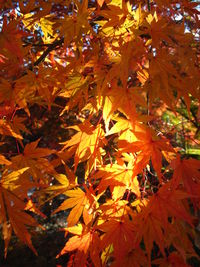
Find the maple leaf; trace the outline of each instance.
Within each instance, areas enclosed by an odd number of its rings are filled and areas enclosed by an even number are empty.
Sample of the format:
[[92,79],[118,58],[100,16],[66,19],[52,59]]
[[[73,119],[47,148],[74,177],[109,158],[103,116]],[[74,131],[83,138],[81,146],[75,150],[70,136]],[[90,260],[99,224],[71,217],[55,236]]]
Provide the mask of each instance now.
[[75,189],[66,191],[64,194],[69,197],[69,198],[64,201],[53,213],[54,214],[60,211],[72,208],[67,218],[67,220],[68,226],[72,226],[76,224],[79,220],[82,214],[83,214],[83,218],[86,225],[87,224],[93,219],[94,214],[92,214],[94,202],[95,200],[94,196],[87,190],[87,193],[78,188]]
[[151,251],[153,247],[154,240],[158,245],[163,255],[165,254],[164,249],[167,244],[165,240],[165,234],[171,231],[171,226],[168,219],[172,218],[176,220],[181,220],[185,221],[192,226],[192,216],[187,212],[185,207],[182,201],[190,196],[186,193],[179,190],[175,190],[175,191],[170,188],[170,183],[163,185],[159,190],[154,196],[150,198],[148,204],[145,206],[143,206],[141,211],[136,219],[136,223],[138,224],[138,230],[136,240],[141,241],[143,236],[146,249],[148,254],[149,260],[150,260]]
[[105,0],[99,0],[97,1],[100,7],[102,7],[103,4]]
[[42,17],[39,22],[39,24],[37,21],[37,25],[40,26],[44,35],[44,41],[48,40],[49,35],[51,38],[54,34],[53,25],[55,22],[51,21],[51,16],[45,16],[47,17]]
[[[63,193],[67,198],[53,213],[67,209],[69,213],[67,220],[68,226],[65,230],[65,236],[70,235],[60,255],[70,253],[69,266],[149,266],[156,264],[162,266],[187,266],[188,257],[195,256],[194,248],[196,215],[199,207],[200,178],[198,161],[194,159],[181,159],[176,153],[181,147],[181,154],[188,138],[195,137],[190,143],[197,142],[200,112],[199,105],[199,16],[198,3],[185,0],[181,1],[158,0],[154,1],[88,0],[63,1],[59,0],[49,1],[0,1],[0,6],[2,10],[0,44],[2,48],[0,54],[0,144],[5,143],[0,154],[0,221],[6,254],[12,231],[33,250],[29,228],[39,226],[30,215],[31,212],[42,215],[35,203],[45,202]],[[169,112],[184,118],[179,125],[171,125],[167,118]],[[42,139],[28,144],[32,133]],[[43,127],[34,127],[35,120],[42,122]],[[46,142],[55,147],[57,151],[46,148]],[[34,202],[26,196],[34,191]],[[155,257],[153,251],[159,259],[154,262]],[[19,150],[16,157],[16,144]],[[54,127],[48,131],[52,122]],[[63,145],[61,149],[57,141]],[[185,124],[185,118],[189,123]]]
[[138,104],[145,106],[146,106],[145,102],[141,94],[141,92],[139,92],[138,88],[127,88],[121,87],[115,88],[114,86],[112,90],[111,88],[108,92],[106,92],[107,96],[105,98],[103,108],[103,117],[105,121],[106,131],[107,134],[109,131],[109,122],[113,115],[114,111],[118,110],[123,113],[130,119],[134,122],[137,118],[136,110],[135,106]]
[[66,175],[62,174],[54,174],[54,178],[59,182],[59,185],[51,185],[51,187],[46,188],[45,191],[49,193],[52,192],[53,192],[54,195],[61,194],[65,193],[65,190],[66,192],[69,186],[69,181]]
[[40,179],[45,175],[41,172],[46,172],[51,174],[55,173],[55,171],[53,167],[46,158],[42,158],[48,156],[54,153],[56,151],[45,148],[41,148],[37,147],[38,143],[39,143],[40,139],[39,139],[34,142],[32,142],[26,145],[24,149],[24,153],[18,155],[14,157],[12,157],[12,161],[13,167],[17,168],[30,167],[27,173],[32,176],[35,180]]
[[21,118],[17,116],[15,116],[11,122],[7,122],[7,124],[11,126],[15,133],[20,135],[20,131],[24,132],[28,134],[31,134],[29,130],[26,127],[23,122],[26,120],[23,118]]
[[73,75],[70,75],[68,78],[66,84],[65,82],[64,90],[60,90],[62,91],[58,94],[61,96],[68,98],[70,98],[70,100],[68,104],[61,113],[61,115],[75,105],[76,101],[80,101],[80,99],[78,96],[78,95],[80,91],[82,96],[84,90],[86,90],[88,82],[88,78],[86,78],[82,75],[79,73],[73,73]]
[[25,210],[30,211],[38,215],[39,215],[45,219],[48,217],[40,211],[36,206],[30,198],[26,204]]
[[156,242],[157,246],[158,245],[161,252],[164,256],[165,239],[165,235],[164,235],[162,222],[149,211],[151,210],[146,210],[141,212],[140,215],[137,220],[138,224],[138,228],[137,226],[138,231],[135,237],[137,244],[141,242],[143,236],[146,252],[147,250],[148,259],[150,262],[151,252],[153,247],[153,243]]
[[[0,93],[1,101],[2,99],[3,104],[0,105],[0,118],[8,118],[6,117],[10,118],[15,111],[16,108],[14,103],[15,102],[7,100],[10,98],[8,91],[9,92],[8,88],[8,84],[5,84],[5,88],[4,89],[4,85],[1,84]],[[4,100],[6,99],[6,101],[3,101]],[[3,91],[5,90],[6,92]]]
[[110,245],[113,244],[114,254],[119,264],[122,263],[123,258],[126,253],[126,252],[135,247],[135,242],[134,244],[135,236],[135,229],[133,223],[126,217],[119,221],[114,219],[110,219],[109,221],[105,222],[104,223],[97,226],[97,230],[98,229],[105,233],[102,235],[101,244],[101,248],[104,249]]
[[0,134],[2,135],[6,135],[11,136],[18,139],[23,139],[21,135],[20,134],[15,132],[11,125],[8,124],[6,120],[2,119],[0,119]]
[[[173,188],[177,188],[180,184],[182,184],[188,194],[195,197],[192,200],[193,204],[197,205],[199,197],[200,179],[200,172],[199,161],[195,159],[181,159],[180,155],[177,155],[177,158],[172,161],[170,165],[174,170],[172,181],[171,180]],[[198,197],[198,199],[195,198]]]
[[131,217],[134,217],[135,214],[129,206],[127,206],[128,202],[129,201],[123,200],[108,200],[107,202],[102,205],[101,204],[97,210],[98,214],[99,212],[98,224],[101,224],[105,222],[105,221],[109,221],[112,217],[112,219],[120,220],[122,217],[127,215]]
[[[123,143],[119,143],[119,147],[120,151],[125,152],[131,152],[133,153],[138,152],[136,161],[134,169],[134,174],[136,175],[141,172],[142,172],[143,168],[145,168],[149,162],[150,158],[151,160],[154,168],[157,174],[159,179],[161,180],[161,172],[163,152],[174,152],[173,148],[170,145],[166,139],[158,137],[154,131],[140,127],[139,131],[133,131],[134,134],[137,139],[138,140],[131,143],[124,147]],[[120,149],[121,145],[123,147]]]
[[[171,183],[169,182],[159,189],[158,194],[154,195],[152,201],[155,202],[154,206],[163,222],[167,220],[166,215],[168,212],[168,217],[173,216],[178,219],[180,219],[187,222],[188,224],[192,225],[192,217],[188,212],[184,204],[183,200],[188,198],[191,197],[189,194],[181,190],[175,190],[171,189]],[[160,209],[165,206],[165,212],[162,212],[164,208]],[[158,203],[157,206],[155,203]],[[166,205],[166,201],[167,201],[167,205]]]
[[172,252],[167,258],[157,259],[152,262],[152,263],[156,264],[160,264],[158,265],[162,267],[173,266],[177,266],[177,267],[181,266],[185,267],[189,267],[190,265],[187,264],[184,260],[178,253],[174,252]]
[[21,13],[26,14],[24,13],[28,13],[35,7],[35,3],[34,0],[30,0],[25,6],[22,1],[21,3],[20,1],[19,5]]
[[199,161],[195,159],[181,159],[180,155],[177,155],[176,159],[173,160],[170,165],[174,170],[172,182],[173,187],[176,189],[181,182],[182,181],[184,185],[184,186],[187,190],[187,192],[193,194],[192,187],[190,187],[192,183],[200,183]]
[[6,159],[3,155],[0,154],[0,163],[1,165],[6,164],[4,165],[9,165],[12,163],[10,161]]
[[172,244],[185,262],[186,262],[187,257],[191,257],[194,256],[195,258],[195,253],[194,248],[192,242],[195,238],[195,233],[193,229],[187,224],[184,223],[180,221],[174,221],[173,225],[170,225],[169,232],[168,230],[168,235],[169,237],[167,241],[168,243],[168,247]]
[[88,159],[93,155],[96,155],[98,151],[99,147],[104,136],[104,132],[100,125],[96,127],[93,126],[90,122],[86,120],[84,123],[78,125],[73,127],[69,127],[72,128],[78,131],[70,140],[63,143],[62,143],[64,146],[63,150],[67,148],[72,146],[76,146],[76,150],[74,159],[75,161],[75,170],[77,167],[78,163],[84,161]]
[[74,265],[72,266],[85,266],[89,252],[93,262],[95,263],[95,266],[100,267],[101,265],[99,259],[99,255],[100,249],[98,243],[99,245],[99,237],[97,233],[84,226],[80,224],[76,225],[78,226],[64,228],[67,233],[69,232],[77,235],[72,237],[71,237],[65,245],[63,249],[62,249],[60,253],[60,254],[56,256],[59,257],[64,254],[72,251],[77,250],[76,255],[75,253]]
[[128,120],[124,118],[119,117],[115,117],[111,120],[117,121],[116,122],[112,128],[106,133],[106,136],[113,134],[118,134],[118,140],[124,140],[129,143],[131,143],[138,140],[134,134],[134,130],[137,131],[139,131],[141,128],[139,124],[137,123],[133,124],[131,120]]
[[12,229],[17,236],[33,250],[36,255],[37,253],[31,242],[31,236],[25,226],[30,226],[35,227],[39,225],[31,216],[24,211],[26,205],[23,200],[19,198],[16,189],[21,185],[16,183],[19,179],[19,176],[25,172],[29,168],[24,168],[18,171],[14,171],[6,175],[3,175],[0,182],[0,221],[3,225],[3,235],[5,242],[5,256],[6,256],[9,243],[11,237]]
[[132,249],[129,251],[127,251],[126,255],[123,257],[122,262],[115,261],[113,265],[114,267],[118,267],[122,266],[131,267],[133,266],[133,261],[135,267],[143,267],[148,266],[148,264],[147,259],[143,250],[138,247],[136,249]]
[[104,35],[111,37],[119,36],[123,38],[123,40],[128,40],[133,39],[132,34],[135,34],[137,29],[142,25],[143,20],[145,16],[143,12],[141,12],[141,6],[135,10],[132,9],[132,6],[130,2],[112,1],[109,3],[107,3],[108,8],[107,9],[103,9],[100,11],[100,15],[104,17],[104,19],[98,21],[98,25],[102,26],[101,31]]
[[92,34],[93,30],[88,21],[89,14],[88,1],[89,0],[83,0],[81,3],[77,1],[75,3],[77,11],[76,14],[69,15],[64,16],[64,22],[62,18],[59,22],[60,25],[59,30],[60,30],[62,35],[64,35],[64,46],[66,47],[73,41],[77,43],[79,43],[83,34],[87,34],[89,30]]
[[101,178],[101,182],[98,186],[99,193],[103,191],[104,191],[109,185],[111,190],[113,199],[118,199],[122,198],[126,190],[128,189],[130,190],[138,196],[140,196],[139,184],[137,179],[138,178],[133,176],[133,162],[130,161],[127,166],[125,164],[122,166],[115,164],[109,165],[109,164],[104,167],[99,168],[99,170],[98,174],[93,177],[97,178]]
[[21,64],[23,61],[23,57],[24,51],[22,48],[22,42],[21,37],[24,37],[28,35],[23,31],[19,29],[16,20],[11,20],[9,23],[5,18],[3,21],[2,36],[0,40],[0,45],[5,48],[4,49],[3,52],[4,52],[4,56],[7,56],[11,58],[15,56]]
[[47,148],[38,148],[37,146],[40,140],[41,139],[39,139],[35,141],[26,145],[24,151],[24,153],[23,153],[25,157],[30,158],[36,158],[48,156],[54,152],[54,150],[51,150]]

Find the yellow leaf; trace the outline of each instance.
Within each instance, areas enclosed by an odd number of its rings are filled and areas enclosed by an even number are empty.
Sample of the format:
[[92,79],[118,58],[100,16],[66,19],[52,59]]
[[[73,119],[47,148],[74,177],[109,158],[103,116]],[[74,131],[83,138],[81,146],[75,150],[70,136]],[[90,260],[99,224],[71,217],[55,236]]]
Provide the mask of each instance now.
[[5,188],[11,187],[12,183],[18,179],[20,175],[24,173],[25,171],[29,169],[29,167],[28,167],[15,171],[11,172],[10,174],[4,175],[2,177],[0,181],[0,185],[1,185]]
[[3,155],[0,154],[0,164],[5,165],[9,165],[12,163],[10,161],[6,159]]
[[105,0],[97,0],[98,3],[101,8]]
[[6,135],[14,137],[18,139],[23,139],[21,135],[17,133],[12,129],[11,125],[8,124],[5,120],[1,119],[0,120],[0,134],[2,135]]
[[54,23],[55,22],[50,21],[50,19],[47,15],[46,17],[40,19],[39,23],[38,24],[41,28],[44,35],[44,39],[48,39],[49,34],[50,36],[54,36],[55,38],[54,33],[53,27]]
[[76,126],[76,128],[78,131],[70,140],[63,143],[64,147],[63,149],[65,149],[72,146],[76,146],[75,159],[75,170],[77,167],[78,163],[88,159],[98,151],[100,144],[100,140],[102,140],[104,136],[104,132],[102,129],[100,124],[95,128],[89,121],[85,121],[85,122]]
[[67,210],[65,209],[73,208],[69,214],[68,219],[67,217],[68,226],[72,226],[76,224],[79,220],[80,217],[87,202],[87,198],[85,194],[81,189],[77,188],[78,189],[70,190],[65,193],[69,198],[64,201],[53,213],[54,214],[62,210]]

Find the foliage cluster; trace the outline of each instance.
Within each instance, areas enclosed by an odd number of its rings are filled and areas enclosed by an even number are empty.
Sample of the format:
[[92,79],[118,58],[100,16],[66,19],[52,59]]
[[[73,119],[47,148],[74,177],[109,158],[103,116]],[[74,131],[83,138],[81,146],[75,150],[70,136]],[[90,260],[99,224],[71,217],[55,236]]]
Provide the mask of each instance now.
[[197,238],[198,213],[200,205],[200,184],[198,139],[200,114],[199,101],[200,78],[199,71],[200,60],[199,41],[199,19],[200,15],[198,3],[187,0],[122,1],[118,0],[37,0],[14,1],[0,1],[1,14],[0,19],[0,147],[0,220],[5,247],[6,256],[12,232],[37,254],[31,240],[31,231],[40,226],[34,214],[44,217],[41,208],[43,204],[61,196],[65,199],[53,209],[53,214],[68,210],[67,224],[64,230],[67,236],[66,243],[58,256],[68,253],[72,256],[67,266],[150,266],[154,264],[158,266],[188,266],[191,256],[196,258],[199,244]]

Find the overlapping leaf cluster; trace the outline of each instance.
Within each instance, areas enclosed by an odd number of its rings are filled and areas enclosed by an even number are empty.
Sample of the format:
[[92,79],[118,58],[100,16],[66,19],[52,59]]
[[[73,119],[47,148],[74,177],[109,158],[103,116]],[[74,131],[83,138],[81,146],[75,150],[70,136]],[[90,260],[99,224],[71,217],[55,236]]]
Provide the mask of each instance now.
[[[150,266],[154,263],[160,266],[188,266],[188,258],[197,257],[196,229],[198,212],[200,203],[200,182],[199,163],[196,158],[188,158],[184,149],[171,140],[174,132],[165,131],[160,118],[167,109],[177,117],[177,107],[184,104],[187,119],[193,126],[188,142],[197,142],[200,113],[198,106],[200,93],[199,60],[199,8],[197,3],[189,0],[165,1],[139,1],[101,0],[93,1],[85,0],[13,1],[0,1],[1,14],[0,57],[0,129],[1,143],[0,215],[6,255],[12,231],[36,253],[31,241],[30,227],[40,226],[29,212],[34,212],[43,216],[34,201],[41,205],[38,194],[47,194],[49,199],[62,195],[67,199],[52,213],[68,210],[66,233],[70,236],[60,254],[71,253],[70,266]],[[45,129],[48,119],[44,112],[55,115],[47,132]],[[39,137],[34,138],[34,132],[41,132]],[[37,191],[37,199],[33,193]],[[38,119],[36,113],[41,114]]]

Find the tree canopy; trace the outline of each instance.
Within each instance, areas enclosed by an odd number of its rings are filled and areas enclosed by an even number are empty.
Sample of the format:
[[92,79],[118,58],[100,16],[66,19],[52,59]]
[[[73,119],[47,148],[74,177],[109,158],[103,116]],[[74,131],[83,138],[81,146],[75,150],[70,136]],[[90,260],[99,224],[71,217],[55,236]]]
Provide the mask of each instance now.
[[[6,256],[10,240],[13,233],[37,254],[31,239],[32,230],[43,226],[38,223],[40,216],[45,217],[42,208],[45,202],[54,201],[55,205],[51,215],[68,210],[66,218],[66,242],[58,257],[68,252],[71,258],[67,266],[153,266],[189,266],[193,257],[197,262],[200,246],[198,239],[198,216],[200,204],[199,139],[200,110],[199,106],[200,88],[200,48],[199,43],[200,7],[197,1],[181,0],[170,1],[166,0],[129,1],[111,0],[26,0],[22,1],[2,0],[0,4],[0,177],[0,221]],[[55,200],[62,196],[63,200],[60,205]]]

